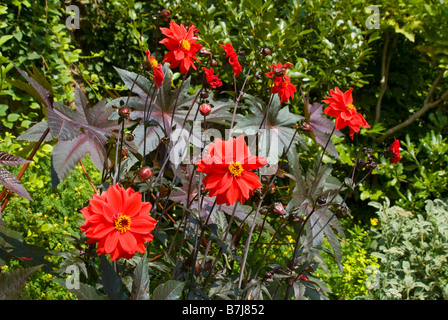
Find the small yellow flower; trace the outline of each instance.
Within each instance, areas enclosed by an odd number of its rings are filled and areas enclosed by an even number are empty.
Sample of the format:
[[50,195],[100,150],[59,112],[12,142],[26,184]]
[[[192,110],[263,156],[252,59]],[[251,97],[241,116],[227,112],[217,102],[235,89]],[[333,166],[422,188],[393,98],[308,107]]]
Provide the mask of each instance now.
[[370,221],[372,226],[374,226],[378,225],[378,219],[376,218],[371,218]]

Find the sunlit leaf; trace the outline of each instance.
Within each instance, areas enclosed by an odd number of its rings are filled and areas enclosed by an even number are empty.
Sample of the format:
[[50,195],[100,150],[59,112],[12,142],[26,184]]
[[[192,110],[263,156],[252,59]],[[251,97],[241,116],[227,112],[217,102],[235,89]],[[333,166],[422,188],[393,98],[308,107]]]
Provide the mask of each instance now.
[[83,159],[85,155],[89,153],[92,161],[96,168],[101,171],[105,162],[106,156],[106,151],[105,147],[108,137],[112,135],[114,130],[118,130],[120,126],[117,121],[109,120],[110,115],[114,112],[113,108],[107,107],[104,99],[99,102],[92,108],[87,106],[87,100],[79,85],[76,85],[75,103],[76,111],[59,103],[54,103],[54,110],[47,109],[47,122],[53,137],[59,139],[52,152],[52,167],[57,178],[56,182],[53,178],[53,188],[68,175],[75,167],[79,161]]
[[153,295],[153,299],[156,300],[175,300],[179,299],[182,293],[182,291],[185,285],[185,283],[180,281],[174,280],[169,280],[165,283],[161,284],[157,287],[154,290]]
[[[309,123],[313,129],[314,136],[317,143],[318,143],[323,147],[327,146],[326,151],[330,154],[338,158],[340,157],[333,143],[330,138],[330,134],[335,126],[333,122],[329,119],[323,116],[323,105],[319,103],[315,102],[311,104],[307,101],[308,110],[310,117]],[[334,130],[333,134],[337,136],[342,136],[342,133],[338,130]]]
[[[280,102],[278,95],[273,95],[270,107],[262,100],[246,94],[243,97],[252,114],[244,117],[236,123],[234,130],[234,134],[244,134],[250,136],[258,136],[258,154],[266,158],[269,164],[276,164],[278,160],[287,149],[289,154],[296,154],[296,148],[298,144],[304,149],[308,149],[306,142],[294,127],[304,117],[289,112],[288,105],[282,108]],[[252,143],[251,153],[255,149]]]
[[[160,89],[154,89],[152,82],[140,75],[119,68],[115,68],[129,90],[136,96],[116,98],[107,105],[114,106],[127,105],[131,110],[130,119],[140,121],[134,130],[134,141],[139,148],[139,154],[152,152],[159,145],[163,137],[168,137],[172,149],[177,148],[181,155],[190,143],[201,147],[202,124],[192,130],[191,125],[193,120],[203,120],[202,116],[198,115],[199,101],[196,93],[191,96],[188,92],[190,85],[190,77],[186,78],[175,90],[171,88],[172,73],[166,63],[163,68],[165,80]],[[229,99],[215,99],[212,94],[209,99],[212,106],[212,111],[206,121],[225,123],[232,117],[228,109],[235,104]],[[178,163],[184,158],[175,153],[171,153],[169,158],[173,162]]]

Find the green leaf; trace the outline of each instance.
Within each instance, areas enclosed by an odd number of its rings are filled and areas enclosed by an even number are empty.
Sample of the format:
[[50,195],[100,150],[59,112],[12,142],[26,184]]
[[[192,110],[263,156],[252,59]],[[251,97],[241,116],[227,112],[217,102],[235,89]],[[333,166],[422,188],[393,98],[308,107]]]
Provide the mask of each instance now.
[[13,300],[19,298],[22,291],[26,284],[28,278],[42,266],[36,266],[29,268],[12,270],[6,273],[0,273],[0,300]]
[[0,116],[2,117],[6,116],[6,112],[9,107],[9,106],[4,104],[0,104]]
[[156,288],[155,289],[153,293],[153,299],[156,300],[176,300],[180,298],[185,283],[180,281],[174,280],[169,280],[165,283],[160,285]]
[[12,113],[10,113],[7,117],[7,121],[9,122],[13,122],[17,121],[20,117],[20,114]]
[[13,38],[13,35],[5,35],[1,37],[0,38],[0,46],[4,44],[4,43],[8,41],[12,38]]

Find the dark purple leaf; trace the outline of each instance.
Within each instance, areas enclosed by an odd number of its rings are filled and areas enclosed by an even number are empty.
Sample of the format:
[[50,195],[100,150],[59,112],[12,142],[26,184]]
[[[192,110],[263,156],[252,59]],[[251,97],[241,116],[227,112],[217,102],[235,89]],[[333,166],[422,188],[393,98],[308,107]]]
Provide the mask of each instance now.
[[259,152],[259,156],[265,157],[271,167],[263,167],[261,171],[264,174],[274,174],[276,170],[276,166],[282,154],[288,150],[287,154],[289,158],[294,158],[297,154],[296,147],[297,145],[306,150],[308,149],[306,141],[300,134],[296,134],[296,129],[293,127],[304,117],[289,112],[288,106],[282,107],[279,96],[275,94],[268,109],[266,103],[260,99],[247,94],[243,96],[245,104],[247,104],[252,114],[247,115],[236,123],[234,130],[235,134],[244,134],[250,136],[258,135],[258,148],[249,142],[249,147]]
[[108,137],[113,134],[113,130],[118,130],[120,126],[117,121],[109,120],[110,115],[116,111],[112,108],[106,106],[106,101],[102,100],[96,104],[93,108],[88,107],[86,98],[79,85],[76,85],[75,100],[75,110],[58,103],[54,103],[54,109],[47,111],[47,121],[51,132],[54,137],[59,139],[52,152],[52,167],[58,178],[54,186],[65,178],[75,167],[79,161],[88,153],[94,165],[101,171],[105,162],[106,152],[105,147]]
[[29,84],[20,81],[8,80],[12,85],[21,89],[33,96],[37,100],[49,108],[53,108],[53,99],[54,95],[50,86],[43,75],[39,73],[37,69],[33,65],[33,75],[29,76],[26,72],[22,70],[13,63],[13,64],[20,74],[27,80]]
[[31,162],[31,161],[23,159],[19,157],[15,156],[3,151],[0,151],[0,164],[3,165],[11,166],[15,166]]
[[[90,159],[97,169],[101,171],[103,167],[105,154],[103,147],[99,146],[85,134],[81,134],[72,140],[65,141],[59,140],[54,147],[52,153],[52,162],[53,170],[56,172],[59,182],[65,179],[65,178],[87,154],[90,154]],[[54,183],[52,187],[56,187]]]
[[[311,105],[307,100],[308,109],[310,116],[310,124],[313,129],[314,134],[316,142],[320,144],[323,148],[327,144],[330,134],[335,126],[333,122],[330,119],[323,117],[323,105],[319,103],[315,102]],[[338,158],[340,157],[332,141],[330,140],[326,149],[328,153]],[[342,133],[338,130],[334,130],[333,134],[337,136],[342,136]]]
[[[48,129],[48,125],[47,121],[43,121],[34,125],[27,130],[27,131],[16,138],[17,141],[31,141],[35,142],[39,141],[42,136],[47,129]],[[46,142],[50,142],[53,138],[52,134],[47,134],[44,140],[42,141]]]
[[4,168],[0,167],[0,184],[4,185],[7,189],[26,199],[33,201],[33,200],[26,190],[17,178]]
[[[128,89],[137,96],[119,98],[112,101],[108,104],[119,108],[120,104],[126,104],[132,111],[130,115],[131,120],[144,120],[145,114],[149,115],[147,121],[153,120],[160,125],[148,126],[145,133],[143,121],[134,129],[134,141],[139,147],[139,152],[143,155],[143,148],[148,153],[155,149],[159,144],[161,139],[167,135],[169,138],[175,128],[183,131],[177,136],[188,137],[191,128],[188,122],[194,120],[197,115],[197,111],[199,107],[199,99],[195,100],[195,95],[189,95],[188,92],[190,85],[190,78],[186,79],[181,86],[174,90],[171,87],[171,73],[167,64],[163,69],[165,80],[161,88],[155,91],[153,83],[141,75],[118,68],[115,68]],[[231,117],[229,110],[235,104],[228,99],[216,99],[212,96],[209,97],[210,103],[213,106],[211,114],[207,116],[207,121],[222,123],[226,123]],[[199,132],[193,131],[189,141],[201,147],[200,129]],[[199,114],[197,120],[203,120],[203,117]]]

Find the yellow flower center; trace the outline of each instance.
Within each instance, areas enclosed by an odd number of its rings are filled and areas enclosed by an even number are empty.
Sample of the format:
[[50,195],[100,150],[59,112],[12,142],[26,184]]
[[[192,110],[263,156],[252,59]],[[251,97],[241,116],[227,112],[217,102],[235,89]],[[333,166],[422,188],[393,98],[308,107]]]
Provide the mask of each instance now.
[[120,214],[118,218],[115,221],[115,229],[119,231],[121,232],[119,233],[124,233],[129,230],[131,225],[131,221],[130,217],[126,216],[127,215]]
[[186,51],[190,50],[190,45],[189,41],[188,41],[184,39],[184,40],[181,41],[181,47],[186,50],[188,50]]
[[349,109],[356,110],[356,108],[353,104],[349,104],[345,106]]
[[232,176],[236,177],[240,177],[242,172],[244,171],[244,170],[240,162],[236,161],[238,162],[234,162],[230,163],[229,167],[229,172]]
[[148,61],[152,69],[156,68],[158,65],[158,61],[155,59],[149,59]]

